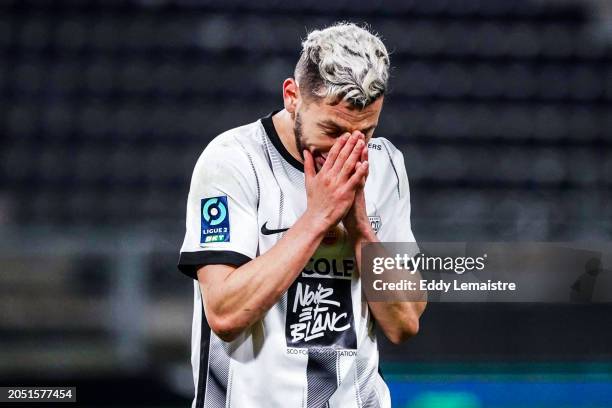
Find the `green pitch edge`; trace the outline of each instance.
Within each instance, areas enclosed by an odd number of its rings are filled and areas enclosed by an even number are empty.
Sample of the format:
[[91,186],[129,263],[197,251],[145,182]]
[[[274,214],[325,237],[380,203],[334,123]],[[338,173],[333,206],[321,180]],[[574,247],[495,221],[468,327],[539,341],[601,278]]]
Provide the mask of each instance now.
[[507,381],[512,380],[547,381],[612,381],[612,361],[607,362],[472,362],[418,363],[399,363],[387,362],[381,363],[381,369],[385,377],[394,380],[428,381],[438,381],[443,382],[465,380]]

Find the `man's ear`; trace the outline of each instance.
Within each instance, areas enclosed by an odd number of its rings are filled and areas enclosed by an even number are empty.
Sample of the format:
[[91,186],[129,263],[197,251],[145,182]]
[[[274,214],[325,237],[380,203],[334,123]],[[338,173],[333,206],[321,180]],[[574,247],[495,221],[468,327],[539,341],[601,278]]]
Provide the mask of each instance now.
[[283,93],[284,107],[287,111],[293,115],[298,108],[298,104],[300,97],[299,88],[297,82],[292,78],[287,78],[283,83]]

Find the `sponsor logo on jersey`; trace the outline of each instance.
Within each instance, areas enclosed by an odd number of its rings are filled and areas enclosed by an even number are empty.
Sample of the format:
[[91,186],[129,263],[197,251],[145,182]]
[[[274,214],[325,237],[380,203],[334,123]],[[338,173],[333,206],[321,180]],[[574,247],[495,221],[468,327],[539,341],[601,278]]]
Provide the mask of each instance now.
[[302,348],[323,347],[330,347],[342,349],[356,349],[357,345],[352,307],[351,292],[351,281],[344,279],[329,279],[307,278],[300,276],[288,290],[288,297],[286,323],[286,342],[288,347]]
[[371,143],[368,143],[368,149],[378,150],[382,150],[382,148],[381,144],[373,142],[369,142]]
[[304,268],[302,272],[301,276],[308,277],[331,278],[338,278],[351,279],[353,271],[355,270],[355,262],[354,258],[336,259],[337,258],[331,259],[322,257],[320,258],[311,258]]
[[226,195],[215,197],[205,198],[201,200],[201,234],[200,245],[217,242],[230,242],[230,236],[229,209]]
[[380,216],[369,216],[369,221],[371,225],[371,226],[375,233],[378,233],[382,224]]
[[323,240],[298,277],[289,288],[287,294],[287,310],[285,330],[287,347],[298,349],[326,348],[355,350],[357,345],[355,335],[351,285],[356,265],[352,246],[348,244],[348,237],[344,227],[339,224],[328,230]]

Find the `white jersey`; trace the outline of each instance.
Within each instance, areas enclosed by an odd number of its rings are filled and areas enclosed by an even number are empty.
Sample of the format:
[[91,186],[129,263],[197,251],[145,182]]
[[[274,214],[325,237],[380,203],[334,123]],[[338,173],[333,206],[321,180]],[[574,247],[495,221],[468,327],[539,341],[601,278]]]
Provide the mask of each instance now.
[[[179,269],[194,279],[194,305],[191,359],[196,390],[192,408],[247,407],[304,407],[390,407],[389,391],[378,370],[379,356],[373,318],[361,290],[353,249],[341,224],[330,230],[301,273],[288,290],[263,318],[231,342],[224,342],[211,331],[207,323],[196,272],[201,265],[210,264],[242,265],[269,250],[306,210],[306,198],[303,165],[288,153],[277,134],[271,118],[275,111],[260,120],[228,131],[216,137],[205,149],[195,165],[187,203],[186,232],[179,259]],[[365,189],[367,212],[374,230],[381,241],[414,241],[410,221],[410,193],[402,153],[384,138],[373,138],[368,142],[370,170]]]

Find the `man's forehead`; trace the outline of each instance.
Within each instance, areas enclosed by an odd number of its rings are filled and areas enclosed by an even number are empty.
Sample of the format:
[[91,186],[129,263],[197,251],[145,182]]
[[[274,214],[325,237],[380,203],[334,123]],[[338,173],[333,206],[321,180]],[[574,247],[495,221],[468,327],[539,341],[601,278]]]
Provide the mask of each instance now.
[[366,128],[377,124],[379,115],[382,107],[382,97],[370,104],[363,109],[358,109],[346,102],[341,103],[336,105],[322,104],[322,108],[325,113],[321,118],[319,122],[329,126],[335,126],[345,128]]

